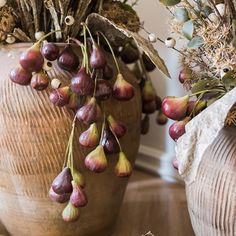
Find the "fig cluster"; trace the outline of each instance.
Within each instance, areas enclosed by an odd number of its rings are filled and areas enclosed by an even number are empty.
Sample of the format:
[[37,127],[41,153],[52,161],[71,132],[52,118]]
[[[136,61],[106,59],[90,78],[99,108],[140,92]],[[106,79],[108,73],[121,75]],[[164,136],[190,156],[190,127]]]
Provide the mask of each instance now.
[[[126,126],[121,122],[117,120],[110,114],[105,114],[104,109],[106,100],[113,98],[120,101],[128,101],[133,98],[135,94],[133,86],[126,80],[120,69],[108,40],[106,40],[112,52],[113,58],[117,67],[117,73],[116,75],[101,45],[95,41],[87,26],[83,24],[85,31],[89,32],[90,38],[84,36],[84,42],[82,43],[77,39],[70,39],[61,52],[57,44],[45,41],[46,35],[20,55],[19,65],[10,72],[10,80],[17,84],[25,86],[30,85],[34,90],[41,91],[46,89],[51,85],[49,93],[49,99],[51,103],[58,107],[65,107],[71,109],[75,114],[70,135],[67,146],[66,153],[66,160],[62,171],[54,180],[49,191],[49,195],[52,200],[58,203],[68,203],[62,214],[64,221],[74,221],[78,219],[80,214],[79,208],[84,207],[87,203],[87,197],[84,190],[84,179],[82,175],[78,170],[74,168],[73,147],[76,126],[76,122],[82,122],[87,128],[80,135],[76,141],[89,150],[84,160],[84,166],[91,171],[98,173],[105,171],[108,165],[107,155],[114,154],[118,154],[118,159],[114,171],[118,177],[129,177],[132,171],[132,166],[122,148],[119,139],[123,137],[126,133]],[[55,63],[63,71],[69,72],[70,76],[67,84],[62,86],[59,78],[50,79],[48,72],[54,67]],[[76,45],[71,44],[71,40],[80,46],[83,57],[81,61],[75,50]],[[92,43],[89,49],[88,42]]]

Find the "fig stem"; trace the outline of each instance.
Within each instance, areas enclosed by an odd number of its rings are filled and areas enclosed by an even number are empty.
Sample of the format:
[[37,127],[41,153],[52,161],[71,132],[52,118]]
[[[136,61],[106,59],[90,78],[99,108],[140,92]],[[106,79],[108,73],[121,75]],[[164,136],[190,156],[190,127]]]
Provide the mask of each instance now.
[[120,69],[116,58],[114,52],[110,43],[107,38],[103,33],[99,31],[99,32],[105,40],[107,44],[108,45],[111,52],[116,65],[116,67],[119,75],[120,73],[121,75],[120,70]]
[[43,43],[43,39],[44,40],[49,36],[57,32],[62,32],[62,30],[55,30],[57,31],[53,31],[48,33],[41,38],[39,38],[41,39],[34,44],[37,45],[41,43],[42,41]]
[[101,146],[103,136],[104,134],[106,119],[105,112],[103,115],[103,120],[101,134],[99,143]]
[[92,41],[95,46],[96,44],[96,43],[92,35],[90,30],[87,25],[88,24],[83,23],[83,24],[85,31],[87,30]]
[[210,90],[204,90],[194,93],[188,96],[190,97],[195,96],[200,94],[204,94],[210,92],[223,92],[223,90],[217,89],[214,89]]
[[119,146],[120,152],[122,152],[122,148],[118,138],[114,131],[113,131],[111,127],[110,128],[110,129],[116,140]]
[[[68,142],[66,150],[65,159],[65,161],[63,165],[63,169],[65,166],[66,165],[68,167],[72,169],[72,173],[73,171],[73,142],[75,130],[76,116],[75,116],[73,120],[72,125],[71,131]],[[73,175],[73,173],[71,174]]]
[[85,63],[86,71],[88,74],[88,60],[87,45],[86,30],[85,26],[83,23],[83,27],[84,41],[84,48],[85,48],[84,53]]
[[189,116],[192,117],[193,114],[195,117],[195,110],[198,104],[202,98],[204,94],[205,93],[202,93],[197,100],[192,111],[191,112]]
[[93,97],[95,97],[97,88],[97,81],[98,75],[96,70],[95,84],[94,88]]

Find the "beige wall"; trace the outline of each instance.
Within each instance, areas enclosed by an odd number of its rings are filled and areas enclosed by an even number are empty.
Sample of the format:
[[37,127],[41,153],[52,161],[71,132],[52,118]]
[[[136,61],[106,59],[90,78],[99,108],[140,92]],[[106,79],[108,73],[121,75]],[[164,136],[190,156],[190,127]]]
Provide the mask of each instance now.
[[[177,77],[179,70],[178,57],[178,53],[171,49],[166,48],[166,46],[158,42],[154,45],[156,49],[157,48],[161,55],[165,60],[168,68],[172,77],[172,79],[165,78],[159,71],[155,71],[151,73],[151,77],[155,87],[158,93],[162,98],[167,95],[179,95],[183,92],[180,84],[178,81]],[[168,15],[169,13],[164,6],[160,4],[158,0],[140,0],[136,8],[141,20],[145,22],[145,28],[151,32],[155,32],[157,36],[163,39],[169,36],[168,31]],[[152,121],[151,125],[151,129],[148,135],[142,137],[141,144],[146,147],[150,147],[152,151],[156,150],[160,153],[163,152],[166,159],[166,155],[170,158],[174,156],[174,142],[169,138],[168,133],[168,127],[172,122],[171,120],[168,125],[164,127],[159,126],[155,124],[155,116],[151,116]]]

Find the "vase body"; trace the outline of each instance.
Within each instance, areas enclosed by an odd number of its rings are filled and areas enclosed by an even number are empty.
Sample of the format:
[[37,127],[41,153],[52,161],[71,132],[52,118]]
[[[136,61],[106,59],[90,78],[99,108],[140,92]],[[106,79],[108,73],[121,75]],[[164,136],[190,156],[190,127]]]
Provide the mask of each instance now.
[[189,213],[191,218],[192,225],[196,236],[232,236],[236,235],[236,127],[227,126],[223,128],[211,144],[205,151],[198,168],[194,182],[186,185],[186,192],[187,196]]
[[[74,114],[66,108],[58,108],[50,103],[47,92],[37,92],[29,86],[25,87],[14,84],[8,78],[9,71],[18,64],[20,53],[30,46],[22,44],[3,48],[0,51],[1,78],[0,85],[0,156],[0,222],[10,235],[25,236],[65,236],[69,235],[78,236],[110,235],[121,205],[125,189],[128,179],[119,178],[114,175],[114,169],[117,159],[117,155],[108,155],[109,168],[103,173],[96,174],[85,169],[83,161],[89,150],[81,147],[78,143],[79,134],[88,127],[78,122],[75,138],[78,145],[74,145],[74,158],[76,167],[84,174],[86,182],[86,191],[89,202],[87,206],[81,210],[81,216],[77,222],[67,223],[62,220],[61,214],[66,204],[58,204],[51,201],[48,196],[48,191],[53,180],[60,171],[63,165],[66,147]],[[139,144],[140,132],[141,107],[139,90],[135,78],[125,65],[121,64],[121,70],[125,77],[135,87],[135,97],[127,102],[121,102],[111,99],[105,102],[106,111],[113,115],[116,119],[124,122],[127,128],[127,134],[121,139],[121,143],[130,161],[134,163]],[[112,57],[108,61],[112,65]]]

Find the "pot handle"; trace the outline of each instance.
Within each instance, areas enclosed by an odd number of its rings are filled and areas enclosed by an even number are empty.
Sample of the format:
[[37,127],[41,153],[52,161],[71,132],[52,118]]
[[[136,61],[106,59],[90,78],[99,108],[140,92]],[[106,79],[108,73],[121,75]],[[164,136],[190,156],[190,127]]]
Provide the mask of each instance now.
[[186,183],[191,184],[195,179],[198,169],[200,163],[203,155],[208,146],[212,143],[217,136],[219,132],[225,125],[225,120],[227,116],[229,111],[236,102],[236,87],[229,92],[206,109],[189,122],[186,126],[186,133],[178,139],[176,146],[176,157],[177,155],[179,173],[182,177]]

